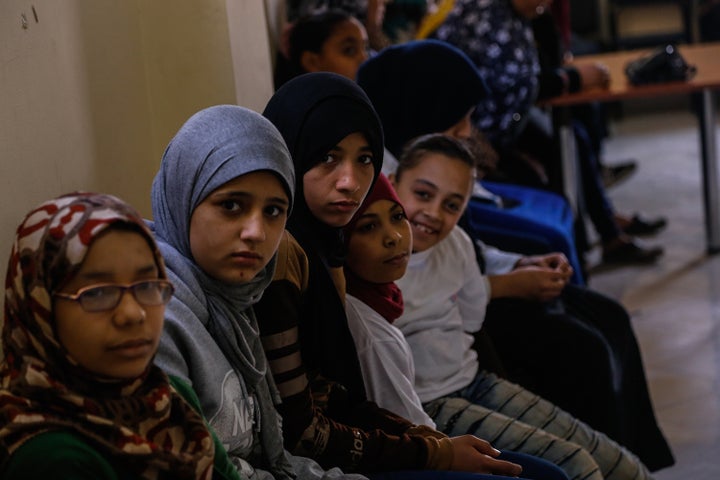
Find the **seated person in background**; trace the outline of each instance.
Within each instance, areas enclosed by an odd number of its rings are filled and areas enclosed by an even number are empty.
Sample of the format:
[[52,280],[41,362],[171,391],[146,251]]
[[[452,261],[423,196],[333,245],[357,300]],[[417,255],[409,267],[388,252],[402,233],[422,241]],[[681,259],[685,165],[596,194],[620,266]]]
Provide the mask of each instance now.
[[[558,85],[562,88],[553,94],[606,85],[609,80],[605,66],[593,64],[578,64],[577,68],[542,71],[539,64],[537,47],[533,35],[531,20],[544,12],[548,0],[454,0],[453,7],[431,37],[454,45],[469,56],[492,92],[479,103],[473,115],[473,124],[486,135],[500,154],[499,169],[508,173],[506,181],[545,187],[559,193],[563,192],[558,148],[542,111],[534,107],[539,95],[549,95],[550,88],[538,88],[549,85]],[[578,156],[579,180],[582,185],[579,194],[587,214],[601,239],[604,262],[608,264],[652,263],[662,255],[663,249],[658,246],[644,246],[622,230],[602,182],[596,158],[590,149],[584,149],[586,132],[578,133]],[[581,216],[577,224],[578,242],[584,250],[590,248],[585,239],[585,224]],[[555,77],[554,83],[543,79],[548,76]],[[661,221],[656,230],[665,226]]]
[[323,71],[333,72],[354,80],[360,66],[368,57],[368,39],[364,26],[354,17],[340,10],[325,10],[318,13],[302,17],[294,22],[286,33],[287,39],[280,51],[275,72],[275,87],[278,88],[290,79],[303,73]]
[[[540,77],[541,90],[549,90],[539,98],[558,95],[570,89],[570,75],[579,80],[583,78],[580,70],[597,71],[603,76],[603,65],[595,63],[574,64],[574,51],[578,49],[584,54],[594,54],[603,52],[600,42],[582,38],[572,33],[571,28],[570,0],[554,0],[550,8],[546,8],[544,13],[535,17],[532,21],[533,32],[538,51],[541,71],[548,73]],[[587,135],[588,146],[591,150],[600,169],[603,184],[607,189],[625,179],[634,173],[637,167],[637,161],[630,159],[610,165],[603,161],[603,142],[609,135],[609,130],[605,106],[602,102],[591,102],[570,107],[573,120],[579,122]],[[635,226],[619,224],[625,232],[632,235],[653,232],[653,222],[644,223],[638,216]],[[623,215],[617,215],[619,222],[625,219]],[[605,86],[600,82],[600,89]]]
[[[359,364],[344,310],[345,282],[342,268],[344,247],[340,229],[348,223],[379,174],[383,151],[382,128],[370,101],[357,84],[337,74],[321,72],[301,75],[282,86],[269,101],[263,114],[277,126],[290,148],[295,166],[297,198],[287,228],[290,233],[280,246],[275,277],[256,306],[259,327],[271,370],[282,400],[278,407],[283,419],[283,434],[286,448],[296,454],[310,456],[326,467],[333,466],[368,474],[386,471],[393,478],[417,478],[418,470],[450,470],[466,472],[487,472],[514,475],[520,471],[516,464],[491,458],[495,452],[485,441],[470,435],[450,438],[426,426],[419,426],[367,401]],[[402,470],[414,470],[403,477]]]
[[282,444],[281,420],[274,406],[278,399],[260,340],[253,307],[271,280],[277,258],[276,253],[293,200],[294,174],[289,152],[276,128],[258,113],[238,106],[222,105],[207,108],[193,115],[180,129],[168,145],[152,187],[153,231],[167,264],[168,276],[177,288],[166,310],[166,323],[155,362],[166,371],[191,383],[198,394],[202,408],[237,469],[251,479],[325,479],[344,475],[336,469],[326,473],[311,459],[288,456]]
[[196,396],[186,383],[168,376],[152,363],[163,326],[164,306],[172,294],[160,254],[141,217],[129,205],[112,196],[78,192],[47,201],[31,211],[19,227],[8,264],[2,349],[0,404],[0,475],[4,480],[54,478],[82,480],[170,478],[179,479],[240,479],[224,450],[202,418]]
[[[406,274],[396,282],[405,300],[403,312],[395,321],[410,346],[415,364],[415,389],[424,407],[441,431],[456,433],[473,432],[497,445],[506,428],[493,429],[466,407],[470,404],[476,404],[580,445],[594,457],[604,479],[648,479],[651,475],[637,457],[600,432],[595,431],[556,406],[519,386],[481,369],[472,346],[472,333],[481,328],[493,285],[482,275],[474,258],[472,240],[456,225],[469,199],[475,179],[475,162],[469,150],[460,142],[448,136],[435,134],[421,137],[410,144],[401,157],[397,172],[390,178],[412,226],[413,250]],[[457,398],[467,400],[457,405],[450,400]],[[508,439],[523,444],[525,438]]]
[[368,33],[370,47],[377,51],[382,49],[390,43],[383,30],[383,25],[385,14],[386,4],[393,0],[286,0],[287,21],[292,22],[299,18],[329,9],[339,9],[360,20]]

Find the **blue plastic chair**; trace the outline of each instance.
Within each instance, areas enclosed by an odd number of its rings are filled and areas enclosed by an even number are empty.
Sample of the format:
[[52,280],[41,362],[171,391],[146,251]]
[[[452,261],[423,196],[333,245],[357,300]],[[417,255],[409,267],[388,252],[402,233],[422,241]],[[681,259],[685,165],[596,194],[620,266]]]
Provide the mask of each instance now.
[[474,198],[469,202],[466,214],[471,228],[481,241],[506,251],[521,253],[527,255],[561,252],[565,254],[574,270],[571,282],[577,285],[586,285],[582,265],[576,246],[574,228],[575,218],[569,203],[561,196],[551,192],[523,186],[487,181],[480,182],[487,190],[503,199],[508,206],[501,207],[491,201]]

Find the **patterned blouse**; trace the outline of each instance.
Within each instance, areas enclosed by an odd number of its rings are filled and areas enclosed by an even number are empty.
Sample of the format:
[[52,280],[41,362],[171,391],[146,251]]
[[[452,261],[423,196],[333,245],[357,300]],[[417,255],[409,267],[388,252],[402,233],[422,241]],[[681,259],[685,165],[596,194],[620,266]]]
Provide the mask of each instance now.
[[519,129],[527,112],[535,101],[540,70],[536,47],[530,22],[522,18],[513,10],[510,0],[456,0],[454,8],[431,37],[453,44],[464,51],[476,65],[492,94],[479,104],[474,114],[474,124],[494,142],[500,141]]

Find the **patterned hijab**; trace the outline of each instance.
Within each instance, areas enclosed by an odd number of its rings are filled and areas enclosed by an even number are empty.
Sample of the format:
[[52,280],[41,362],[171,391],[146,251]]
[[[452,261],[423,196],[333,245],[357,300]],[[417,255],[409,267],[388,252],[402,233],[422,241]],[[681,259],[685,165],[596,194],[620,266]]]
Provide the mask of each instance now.
[[488,95],[488,89],[470,59],[460,50],[446,43],[435,40],[419,40],[388,47],[362,64],[358,72],[357,82],[364,89],[380,116],[385,134],[385,145],[392,154],[399,158],[403,146],[412,139],[421,135],[445,131],[460,121],[480,100]]
[[286,478],[290,468],[283,450],[279,416],[273,406],[279,400],[259,337],[259,330],[252,306],[259,301],[265,289],[272,280],[276,262],[276,256],[249,282],[242,284],[228,284],[210,277],[194,261],[190,247],[190,221],[195,208],[212,192],[229,181],[245,174],[257,171],[273,172],[285,188],[292,206],[295,181],[292,160],[281,135],[269,121],[254,111],[234,105],[220,105],[207,108],[193,115],[181,128],[168,145],[152,187],[153,228],[161,252],[167,264],[170,280],[178,287],[166,310],[166,319],[172,319],[180,311],[187,311],[178,304],[190,309],[201,320],[228,360],[239,373],[258,402],[262,419],[260,437],[263,455],[276,478]]
[[[345,268],[345,274],[347,282],[347,293],[359,299],[369,306],[384,318],[391,323],[402,315],[404,307],[402,292],[394,282],[380,284],[367,281],[348,268],[346,263]],[[381,174],[373,188],[365,199],[349,224],[344,229],[346,245],[360,217],[371,205],[380,200],[389,200],[397,204],[402,205],[395,191],[387,178]]]
[[171,474],[173,478],[193,479],[210,478],[213,470],[214,444],[202,418],[169,385],[167,377],[159,368],[152,365],[138,378],[113,382],[99,378],[78,364],[61,344],[55,332],[52,296],[77,273],[94,240],[111,225],[118,223],[134,226],[145,238],[153,250],[161,279],[166,277],[162,259],[141,217],[127,204],[112,196],[88,193],[74,193],[46,202],[31,211],[18,228],[7,271],[2,346],[5,356],[0,366],[0,426],[0,463],[6,461],[24,442],[41,433],[56,430],[71,431],[80,435],[99,450],[144,478],[153,479]]

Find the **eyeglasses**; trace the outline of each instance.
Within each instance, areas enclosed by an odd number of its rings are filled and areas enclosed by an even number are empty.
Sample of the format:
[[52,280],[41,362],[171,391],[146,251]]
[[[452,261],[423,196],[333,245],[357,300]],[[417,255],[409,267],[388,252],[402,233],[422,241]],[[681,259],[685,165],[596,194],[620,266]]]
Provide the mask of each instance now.
[[165,304],[170,300],[174,291],[174,287],[169,281],[160,279],[144,280],[127,285],[108,284],[92,285],[79,289],[75,294],[61,293],[54,293],[56,297],[78,302],[85,312],[99,312],[112,310],[118,306],[126,290],[130,291],[137,302],[143,306],[157,306]]

